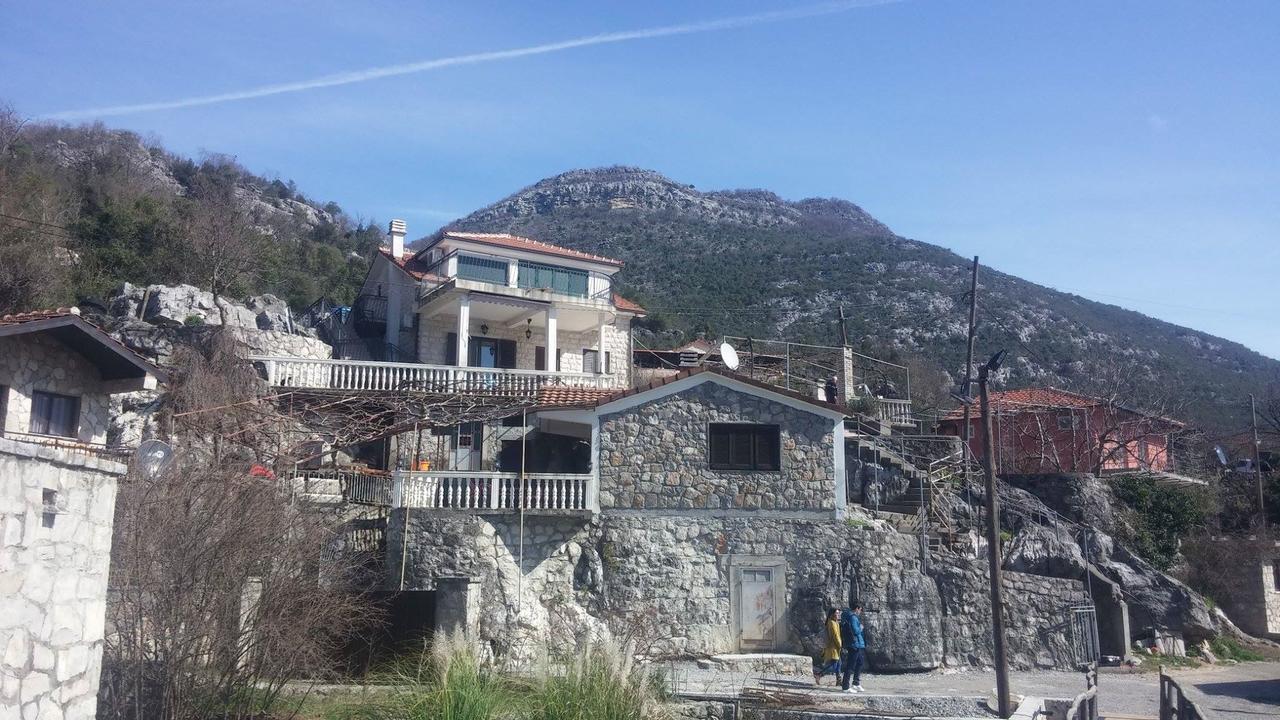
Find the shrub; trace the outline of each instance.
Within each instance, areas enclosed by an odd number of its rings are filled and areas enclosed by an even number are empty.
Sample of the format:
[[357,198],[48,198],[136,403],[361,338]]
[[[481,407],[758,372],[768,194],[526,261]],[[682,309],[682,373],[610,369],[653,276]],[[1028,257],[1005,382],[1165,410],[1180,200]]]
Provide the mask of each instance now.
[[526,717],[530,720],[630,720],[662,717],[660,678],[636,664],[630,654],[620,651],[613,646],[598,644],[590,647],[565,668],[563,674],[545,673],[533,691]]

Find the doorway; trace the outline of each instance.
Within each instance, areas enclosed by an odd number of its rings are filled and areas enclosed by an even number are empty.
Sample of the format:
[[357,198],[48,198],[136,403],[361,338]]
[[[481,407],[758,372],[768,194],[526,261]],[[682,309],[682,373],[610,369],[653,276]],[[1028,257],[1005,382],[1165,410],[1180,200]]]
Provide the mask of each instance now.
[[738,650],[745,652],[767,652],[776,650],[785,643],[785,561],[779,557],[754,557],[734,556],[730,558],[732,589],[731,594],[733,630]]

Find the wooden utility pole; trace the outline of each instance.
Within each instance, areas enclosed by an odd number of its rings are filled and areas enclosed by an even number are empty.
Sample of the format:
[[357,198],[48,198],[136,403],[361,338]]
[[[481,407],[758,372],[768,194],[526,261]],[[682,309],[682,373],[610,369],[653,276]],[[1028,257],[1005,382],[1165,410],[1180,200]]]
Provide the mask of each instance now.
[[1265,506],[1263,477],[1260,456],[1260,442],[1257,422],[1255,394],[1250,393],[1252,431],[1253,435],[1253,447],[1254,451],[1253,458],[1257,489],[1257,503],[1261,528],[1265,532],[1268,528]]
[[[971,392],[973,359],[976,335],[977,283],[978,276],[979,258],[975,255],[973,262],[969,298],[968,330],[965,378],[962,387],[962,394],[965,401],[963,409],[963,441],[965,454],[970,452],[972,435],[971,422]],[[964,463],[966,488],[970,481],[968,467],[967,454],[961,458],[967,461]]]
[[983,424],[987,521],[987,533],[990,579],[991,606],[997,688],[998,713],[1001,718],[1009,718],[1012,713],[1010,698],[1009,675],[1003,607],[1003,598],[1000,537],[999,508],[996,479],[994,471],[995,457],[988,389],[989,373],[999,368],[1005,351],[1000,351],[979,369],[978,377],[980,397],[980,409]]
[[846,320],[843,305],[839,305],[839,320],[842,344],[843,348],[849,346],[847,331]]

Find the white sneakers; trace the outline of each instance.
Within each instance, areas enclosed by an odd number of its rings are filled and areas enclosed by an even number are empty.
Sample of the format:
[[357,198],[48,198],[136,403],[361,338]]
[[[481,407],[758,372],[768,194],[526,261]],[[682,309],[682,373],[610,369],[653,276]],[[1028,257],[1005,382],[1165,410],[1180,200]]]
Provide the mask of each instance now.
[[844,693],[853,694],[865,692],[865,689],[859,684],[843,690]]

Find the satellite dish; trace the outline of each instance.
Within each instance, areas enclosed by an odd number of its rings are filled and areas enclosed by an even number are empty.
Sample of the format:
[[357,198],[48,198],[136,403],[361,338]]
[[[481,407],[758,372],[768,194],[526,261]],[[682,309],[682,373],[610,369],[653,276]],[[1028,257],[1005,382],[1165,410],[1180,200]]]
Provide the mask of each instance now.
[[1220,464],[1225,467],[1229,465],[1229,460],[1224,450],[1220,445],[1215,445],[1214,451]]
[[146,475],[153,478],[158,476],[169,468],[172,462],[172,449],[168,443],[157,439],[149,439],[141,442],[135,453],[135,465]]
[[740,360],[736,351],[729,343],[726,342],[721,344],[720,349],[721,358],[725,366],[730,370],[737,370],[740,364]]

